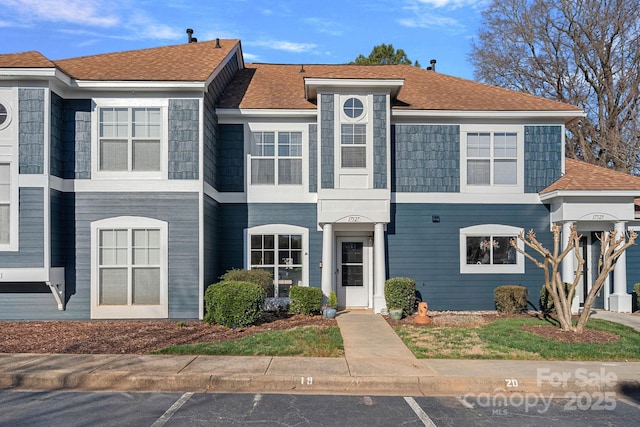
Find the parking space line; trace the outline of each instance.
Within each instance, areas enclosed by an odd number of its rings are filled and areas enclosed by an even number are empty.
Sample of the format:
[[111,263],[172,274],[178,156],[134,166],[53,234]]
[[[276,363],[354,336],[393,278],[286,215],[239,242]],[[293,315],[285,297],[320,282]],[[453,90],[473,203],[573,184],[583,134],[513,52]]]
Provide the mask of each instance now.
[[436,425],[412,397],[404,397],[404,399],[412,409],[414,412],[423,423],[427,427],[436,427]]
[[164,426],[167,422],[175,413],[178,410],[187,402],[194,393],[192,392],[187,392],[182,395],[167,411],[150,426],[153,427],[160,427]]

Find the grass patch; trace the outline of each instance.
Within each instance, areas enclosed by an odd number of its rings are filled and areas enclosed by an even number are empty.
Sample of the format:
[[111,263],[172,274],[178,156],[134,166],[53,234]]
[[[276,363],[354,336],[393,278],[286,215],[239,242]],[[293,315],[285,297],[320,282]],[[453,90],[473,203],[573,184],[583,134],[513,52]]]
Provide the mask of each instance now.
[[225,341],[172,346],[153,352],[153,354],[194,355],[223,355],[246,356],[294,356],[317,357],[338,357],[344,355],[343,341],[338,326],[328,327],[307,327],[281,331],[270,331],[251,335],[237,339]]
[[592,319],[587,323],[587,328],[609,332],[620,336],[620,340],[607,343],[567,343],[545,338],[520,329],[524,326],[535,325],[549,325],[548,321],[532,318],[506,318],[497,320],[485,325],[464,327],[460,326],[448,327],[425,327],[410,325],[397,326],[395,330],[412,352],[419,358],[500,359],[523,360],[640,360],[640,333],[626,326],[598,319]]

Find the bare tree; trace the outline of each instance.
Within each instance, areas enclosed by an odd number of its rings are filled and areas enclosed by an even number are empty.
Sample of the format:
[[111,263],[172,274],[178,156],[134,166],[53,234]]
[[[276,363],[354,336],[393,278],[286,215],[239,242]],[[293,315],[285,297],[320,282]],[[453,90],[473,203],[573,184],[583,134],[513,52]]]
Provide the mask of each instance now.
[[[597,295],[622,254],[626,249],[635,243],[638,234],[631,230],[626,241],[624,234],[618,236],[616,231],[602,233],[599,238],[601,242],[601,250],[598,261],[597,277],[585,298],[582,311],[575,327],[572,323],[571,303],[575,295],[575,291],[582,278],[584,261],[579,250],[573,250],[579,247],[580,236],[573,225],[569,236],[561,236],[561,227],[555,223],[552,227],[553,237],[553,250],[546,249],[537,239],[532,229],[525,235],[521,232],[518,237],[511,240],[510,245],[544,271],[545,288],[553,300],[560,327],[564,330],[578,333],[582,332],[591,313],[591,307]],[[577,263],[575,276],[567,291],[564,285],[560,272],[561,264],[567,256],[575,256]],[[542,256],[542,261],[518,247],[518,240],[522,241],[525,246]],[[561,250],[561,237],[567,238],[567,246]]]
[[470,59],[474,66],[476,79],[495,85],[554,99],[583,107],[587,115],[586,119],[577,119],[568,124],[567,155],[592,163],[640,175],[640,125],[638,119],[640,109],[640,0],[495,0],[484,12],[477,40],[473,41]]

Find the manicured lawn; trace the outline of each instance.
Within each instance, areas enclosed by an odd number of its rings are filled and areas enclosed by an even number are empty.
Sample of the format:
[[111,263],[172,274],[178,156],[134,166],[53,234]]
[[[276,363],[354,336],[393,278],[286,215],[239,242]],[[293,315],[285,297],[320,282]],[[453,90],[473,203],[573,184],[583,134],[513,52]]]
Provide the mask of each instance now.
[[593,329],[613,333],[620,336],[619,340],[607,343],[568,343],[542,337],[520,329],[524,326],[549,325],[547,321],[534,318],[503,318],[481,326],[433,326],[402,325],[394,327],[397,333],[418,358],[473,359],[510,359],[533,360],[539,359],[554,360],[640,360],[640,333],[628,327],[599,319],[591,319],[586,327]]
[[234,340],[173,346],[154,352],[154,354],[184,354],[199,355],[278,356],[334,357],[344,356],[343,342],[338,326],[328,327],[306,327],[280,331],[273,331],[258,333]]

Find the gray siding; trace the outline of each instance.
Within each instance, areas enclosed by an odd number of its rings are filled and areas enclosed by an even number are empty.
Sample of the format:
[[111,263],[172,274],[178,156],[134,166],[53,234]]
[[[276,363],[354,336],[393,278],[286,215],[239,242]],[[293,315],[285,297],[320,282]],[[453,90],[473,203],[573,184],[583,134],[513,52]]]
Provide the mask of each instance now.
[[19,173],[24,174],[40,174],[44,173],[44,119],[45,107],[44,103],[45,95],[44,89],[27,89],[22,88],[18,89],[19,103]]
[[244,192],[244,134],[243,125],[239,124],[237,125],[219,125],[218,155],[217,180],[217,190],[223,192]]
[[218,123],[215,111],[215,107],[219,98],[233,78],[238,70],[237,53],[223,68],[209,86],[204,96],[204,124],[203,128],[204,146],[204,166],[203,164],[205,182],[218,190],[218,186],[216,172],[218,168],[218,142],[219,134]]
[[387,110],[386,95],[374,95],[373,112],[373,138],[374,160],[374,189],[387,189]]
[[321,181],[321,188],[326,189],[334,188],[334,101],[333,95],[325,94],[321,96]]
[[[632,246],[626,250],[627,279],[627,292],[631,293],[635,290],[633,288],[635,283],[640,283],[640,247],[637,243],[636,245]],[[634,293],[634,299],[633,303],[636,310],[640,310],[640,307],[636,307],[637,301]]]
[[62,134],[64,149],[64,179],[91,179],[91,100],[85,99],[79,99],[77,100],[63,100],[63,123]]
[[392,191],[401,192],[459,192],[460,176],[460,138],[459,125],[394,125],[392,129]]
[[42,188],[28,188],[24,187],[19,189],[19,251],[15,252],[0,252],[0,268],[44,268],[44,193]]
[[[417,290],[433,310],[465,310],[494,309],[493,291],[498,286],[508,284],[518,284],[528,288],[530,301],[537,306],[540,287],[543,281],[543,272],[527,260],[525,266],[525,274],[460,274],[459,232],[462,227],[485,224],[503,224],[535,230],[542,245],[550,245],[552,236],[549,232],[549,216],[548,207],[544,205],[482,205],[480,210],[477,205],[397,204],[392,206],[393,217],[387,233],[388,277],[410,277],[416,280]],[[440,216],[440,223],[432,222],[432,215]]]
[[317,176],[318,172],[317,167],[317,149],[318,149],[317,145],[318,141],[317,124],[310,124],[309,127],[309,192],[313,193],[317,192]]
[[168,179],[198,179],[199,173],[199,100],[170,99],[168,111]]
[[561,177],[562,147],[562,130],[561,126],[525,126],[525,193],[537,193],[542,190]]
[[221,204],[219,207],[219,240],[217,241],[219,257],[219,268],[216,277],[220,276],[230,269],[235,268],[244,268],[244,231],[247,227],[248,221],[248,206],[245,204]]

